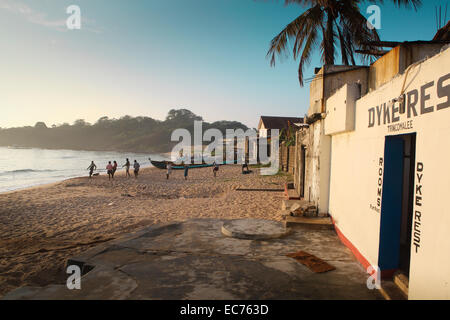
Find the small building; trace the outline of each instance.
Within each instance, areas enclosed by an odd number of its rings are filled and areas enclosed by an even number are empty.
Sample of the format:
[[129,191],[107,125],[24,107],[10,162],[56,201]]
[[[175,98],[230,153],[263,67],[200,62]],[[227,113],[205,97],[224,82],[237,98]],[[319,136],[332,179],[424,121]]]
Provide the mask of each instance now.
[[310,86],[310,106],[305,120],[306,126],[301,127],[297,132],[296,143],[296,151],[297,167],[294,171],[294,182],[296,190],[300,197],[314,203],[318,210],[320,216],[328,215],[329,185],[331,154],[331,138],[325,134],[324,127],[324,120],[326,116],[326,101],[337,90],[341,87],[346,84],[354,83],[358,85],[359,90],[367,92],[368,86],[369,67],[365,66],[323,66],[317,73]]
[[310,106],[305,126],[297,131],[295,185],[302,197],[315,203],[321,215],[330,214],[340,238],[351,250],[367,271],[370,267],[379,271],[383,279],[392,279],[394,275],[401,274],[407,281],[408,299],[450,299],[450,235],[450,216],[447,212],[446,196],[450,193],[450,173],[448,169],[448,152],[450,145],[450,47],[441,41],[400,43],[369,67],[325,66],[318,72],[310,88]]
[[304,119],[299,117],[288,117],[266,116],[261,116],[259,122],[257,130],[258,130],[259,137],[266,137],[270,134],[268,130],[273,129],[279,129],[280,131],[283,129],[288,129],[290,125],[295,125],[304,123]]

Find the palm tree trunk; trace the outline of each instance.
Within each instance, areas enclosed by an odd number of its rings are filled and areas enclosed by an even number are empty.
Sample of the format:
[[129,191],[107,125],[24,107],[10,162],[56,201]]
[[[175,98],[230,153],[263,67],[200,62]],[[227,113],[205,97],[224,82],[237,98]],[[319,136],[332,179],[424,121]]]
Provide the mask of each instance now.
[[327,8],[326,10],[327,16],[327,20],[325,32],[324,37],[324,61],[326,65],[333,65],[335,61],[334,56],[335,56],[334,39],[334,31],[333,29],[335,17],[331,8]]

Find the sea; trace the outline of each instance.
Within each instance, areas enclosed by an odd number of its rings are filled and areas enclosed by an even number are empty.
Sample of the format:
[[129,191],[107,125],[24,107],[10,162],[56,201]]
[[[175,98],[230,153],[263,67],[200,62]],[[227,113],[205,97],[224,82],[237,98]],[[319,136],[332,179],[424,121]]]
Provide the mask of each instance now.
[[97,172],[100,173],[106,172],[106,166],[109,161],[117,161],[119,168],[124,164],[127,157],[132,164],[136,158],[142,168],[152,166],[148,158],[155,160],[162,160],[166,158],[162,155],[158,154],[148,154],[124,152],[86,151],[64,150],[51,150],[35,148],[5,147],[0,147],[0,193],[56,182],[71,178],[83,176],[88,176],[87,168],[93,160],[97,167]]

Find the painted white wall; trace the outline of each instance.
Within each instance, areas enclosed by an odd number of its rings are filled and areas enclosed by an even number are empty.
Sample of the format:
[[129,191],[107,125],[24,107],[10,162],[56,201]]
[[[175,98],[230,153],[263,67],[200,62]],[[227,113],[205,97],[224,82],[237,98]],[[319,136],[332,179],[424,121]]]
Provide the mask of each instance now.
[[326,101],[326,108],[327,112],[325,126],[325,134],[328,135],[351,131],[355,130],[355,119],[356,99],[358,99],[360,94],[359,87],[356,83],[351,84],[346,84]]
[[268,132],[268,128],[267,130],[262,122],[261,123],[260,128],[258,130],[259,136],[264,138],[267,137]]
[[[399,75],[384,85],[356,101],[355,124],[355,131],[331,135],[331,164],[329,210],[340,230],[372,265],[377,265],[378,259],[380,224],[380,215],[377,204],[379,158],[384,156],[384,146],[385,136],[416,132],[416,163],[420,162],[424,164],[423,178],[419,184],[416,173],[415,186],[422,185],[422,207],[415,205],[415,210],[421,210],[420,247],[416,253],[414,244],[411,249],[411,262],[409,284],[409,299],[450,299],[450,214],[447,201],[450,197],[450,107],[439,110],[435,107],[447,101],[447,97],[439,98],[437,94],[438,79],[450,73],[450,49],[448,48],[441,53],[411,67],[405,80],[406,73]],[[417,88],[419,95],[419,101],[416,107],[418,115],[394,114],[400,118],[396,124],[405,123],[413,126],[390,133],[388,125],[382,122],[369,128],[369,110],[401,95],[403,85],[405,93]],[[421,114],[420,106],[421,86],[434,80],[434,85],[424,91],[430,98],[423,103],[426,108],[433,108],[433,112]],[[342,92],[338,91],[332,101],[339,108],[346,108],[342,100]],[[335,119],[330,118],[330,128],[336,128]],[[441,84],[450,88],[450,78]]]

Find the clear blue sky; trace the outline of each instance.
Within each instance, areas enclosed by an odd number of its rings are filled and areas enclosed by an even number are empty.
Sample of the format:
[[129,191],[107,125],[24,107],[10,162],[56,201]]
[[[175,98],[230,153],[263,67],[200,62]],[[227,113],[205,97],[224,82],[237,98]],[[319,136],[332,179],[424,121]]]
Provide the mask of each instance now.
[[[92,123],[104,115],[117,118],[127,114],[134,116],[142,115],[164,120],[169,109],[185,107],[202,116],[208,121],[225,120],[237,120],[255,128],[260,115],[304,116],[308,107],[309,87],[300,88],[297,78],[297,63],[289,58],[272,69],[266,56],[270,40],[306,8],[296,5],[284,6],[282,1],[226,0],[32,0],[0,0],[0,127],[32,125],[37,121],[44,121],[49,125],[83,119]],[[389,0],[382,7],[382,28],[379,32],[382,40],[431,40],[436,31],[435,18],[435,6],[448,1],[425,1],[419,12],[395,8]],[[65,28],[66,8],[73,3],[81,7],[83,29],[70,31]],[[313,75],[313,68],[321,65],[318,53],[306,71],[306,77]],[[368,3],[361,7],[364,14]]]

